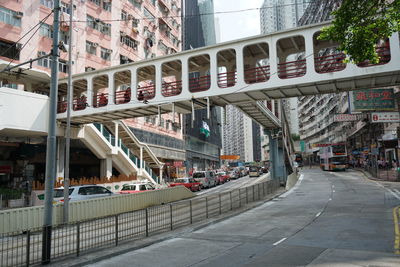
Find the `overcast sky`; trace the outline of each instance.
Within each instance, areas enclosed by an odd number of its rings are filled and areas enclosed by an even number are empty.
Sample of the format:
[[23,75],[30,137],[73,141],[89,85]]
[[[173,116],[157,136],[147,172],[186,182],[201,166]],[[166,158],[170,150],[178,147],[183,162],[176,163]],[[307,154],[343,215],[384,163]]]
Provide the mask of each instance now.
[[[260,15],[260,11],[258,10],[245,11],[223,14],[216,14],[216,19],[217,17],[219,21],[220,31],[220,41],[223,42],[227,41],[246,37],[260,34],[260,24],[259,19]],[[260,8],[264,0],[214,0],[214,12],[222,12],[255,8]]]

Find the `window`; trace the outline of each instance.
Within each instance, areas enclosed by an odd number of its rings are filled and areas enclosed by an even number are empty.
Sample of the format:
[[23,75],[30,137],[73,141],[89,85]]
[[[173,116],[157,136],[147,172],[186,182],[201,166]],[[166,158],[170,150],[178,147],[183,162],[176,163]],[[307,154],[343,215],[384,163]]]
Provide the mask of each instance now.
[[71,14],[70,5],[69,3],[60,2],[61,13],[62,12],[63,12],[70,15]]
[[96,46],[97,48],[97,44],[94,43],[89,41],[86,41],[86,52],[90,54],[96,55],[97,50]]
[[121,20],[127,20],[128,19],[128,15],[125,11],[121,11]]
[[41,5],[43,5],[47,7],[52,9],[54,5],[54,4],[53,0],[40,0]]
[[138,41],[135,40],[128,36],[124,35],[121,32],[120,41],[121,43],[127,45],[127,46],[132,48],[136,50],[138,46]]
[[[51,68],[52,64],[50,57],[46,57],[48,58],[43,58],[37,61],[37,64],[40,66],[48,68]],[[58,68],[59,72],[67,73],[68,71],[68,66],[66,61],[60,59],[58,64]],[[42,51],[39,51],[38,53],[38,57],[40,57],[46,55],[46,53]]]
[[46,24],[42,24],[40,27],[40,35],[48,38],[53,38],[53,30],[51,25]]
[[144,8],[144,12],[143,13],[145,17],[146,17],[149,22],[154,23],[155,23],[155,16],[150,13],[146,8]]
[[103,1],[103,3],[102,8],[106,11],[111,12],[111,2],[107,2]]
[[141,9],[141,6],[142,0],[128,0],[132,5],[139,9]]
[[105,48],[101,47],[101,58],[105,60],[110,61],[111,57],[112,50],[110,49]]
[[85,67],[85,72],[94,71],[95,69],[96,68],[90,67]]
[[101,0],[88,0],[91,2],[99,6],[101,5]]
[[125,64],[133,62],[133,60],[132,60],[126,56],[122,55],[120,55],[120,64]]
[[0,8],[0,21],[13,26],[21,27],[21,19],[23,15],[23,13],[22,12],[18,12],[8,9],[1,7]]
[[111,36],[111,24],[105,23],[101,21],[101,20],[97,18],[93,18],[92,16],[88,15],[87,16],[87,26],[96,30],[97,30],[106,35]]

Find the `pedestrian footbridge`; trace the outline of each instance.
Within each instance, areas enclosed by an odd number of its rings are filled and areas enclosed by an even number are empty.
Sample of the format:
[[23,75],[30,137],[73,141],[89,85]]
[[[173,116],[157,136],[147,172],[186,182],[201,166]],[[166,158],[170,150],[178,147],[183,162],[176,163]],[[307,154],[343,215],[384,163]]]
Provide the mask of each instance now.
[[[317,39],[322,27],[329,25],[324,23],[278,32],[273,34],[257,36],[132,63],[79,74],[73,76],[73,91],[74,99],[72,115],[72,121],[79,124],[153,115],[166,112],[190,113],[194,109],[215,105],[223,106],[233,104],[257,117],[264,117],[264,121],[258,121],[266,128],[275,128],[279,126],[279,119],[269,112],[265,102],[256,102],[274,99],[329,93],[368,88],[398,85],[400,81],[400,53],[398,32],[378,45],[377,50],[381,58],[378,64],[364,62],[357,65],[344,63],[345,55],[341,52],[336,50],[337,44],[329,41],[321,41]],[[67,80],[62,78],[59,82],[59,93],[58,120],[66,121],[66,104]]]

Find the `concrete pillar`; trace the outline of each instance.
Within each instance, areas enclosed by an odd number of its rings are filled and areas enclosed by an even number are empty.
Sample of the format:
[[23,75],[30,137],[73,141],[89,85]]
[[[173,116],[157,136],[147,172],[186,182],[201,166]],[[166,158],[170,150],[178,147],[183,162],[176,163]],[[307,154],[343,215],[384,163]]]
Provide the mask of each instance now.
[[159,166],[159,181],[156,181],[160,184],[161,184],[163,179],[163,166]]
[[143,161],[143,148],[141,145],[140,150],[140,167],[139,165],[140,171],[142,170],[144,166]]
[[57,139],[57,178],[60,177],[64,178],[65,157],[65,138],[59,137]]
[[110,73],[107,75],[108,81],[108,86],[107,90],[108,94],[108,105],[114,105],[115,103],[115,96],[114,79],[114,73]]
[[271,130],[267,130],[265,131],[268,137],[269,141],[269,151],[270,169],[270,175],[271,179],[277,179],[277,139],[273,139]]
[[118,133],[119,129],[119,125],[117,121],[114,122],[115,130],[115,147],[118,148],[119,146],[119,131]]
[[[87,91],[86,95],[87,99],[87,104],[90,106],[88,107],[93,107],[93,77],[87,79]],[[78,97],[80,96],[78,95],[77,95]]]
[[100,164],[100,177],[106,177],[109,179],[112,175],[112,155],[107,155],[107,158],[105,159],[101,159]]

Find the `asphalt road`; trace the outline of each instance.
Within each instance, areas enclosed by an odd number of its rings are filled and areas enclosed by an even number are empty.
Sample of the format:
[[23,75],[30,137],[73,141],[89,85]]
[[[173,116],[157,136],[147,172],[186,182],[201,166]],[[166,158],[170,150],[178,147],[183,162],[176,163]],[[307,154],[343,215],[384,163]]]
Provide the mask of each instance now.
[[183,232],[170,239],[95,263],[91,266],[162,266],[310,266],[400,266],[400,255],[395,255],[395,230],[393,209],[400,204],[400,186],[396,184],[380,183],[368,180],[358,171],[336,172],[323,172],[317,169],[303,169],[300,181],[294,189],[262,205],[233,217],[197,230]]

